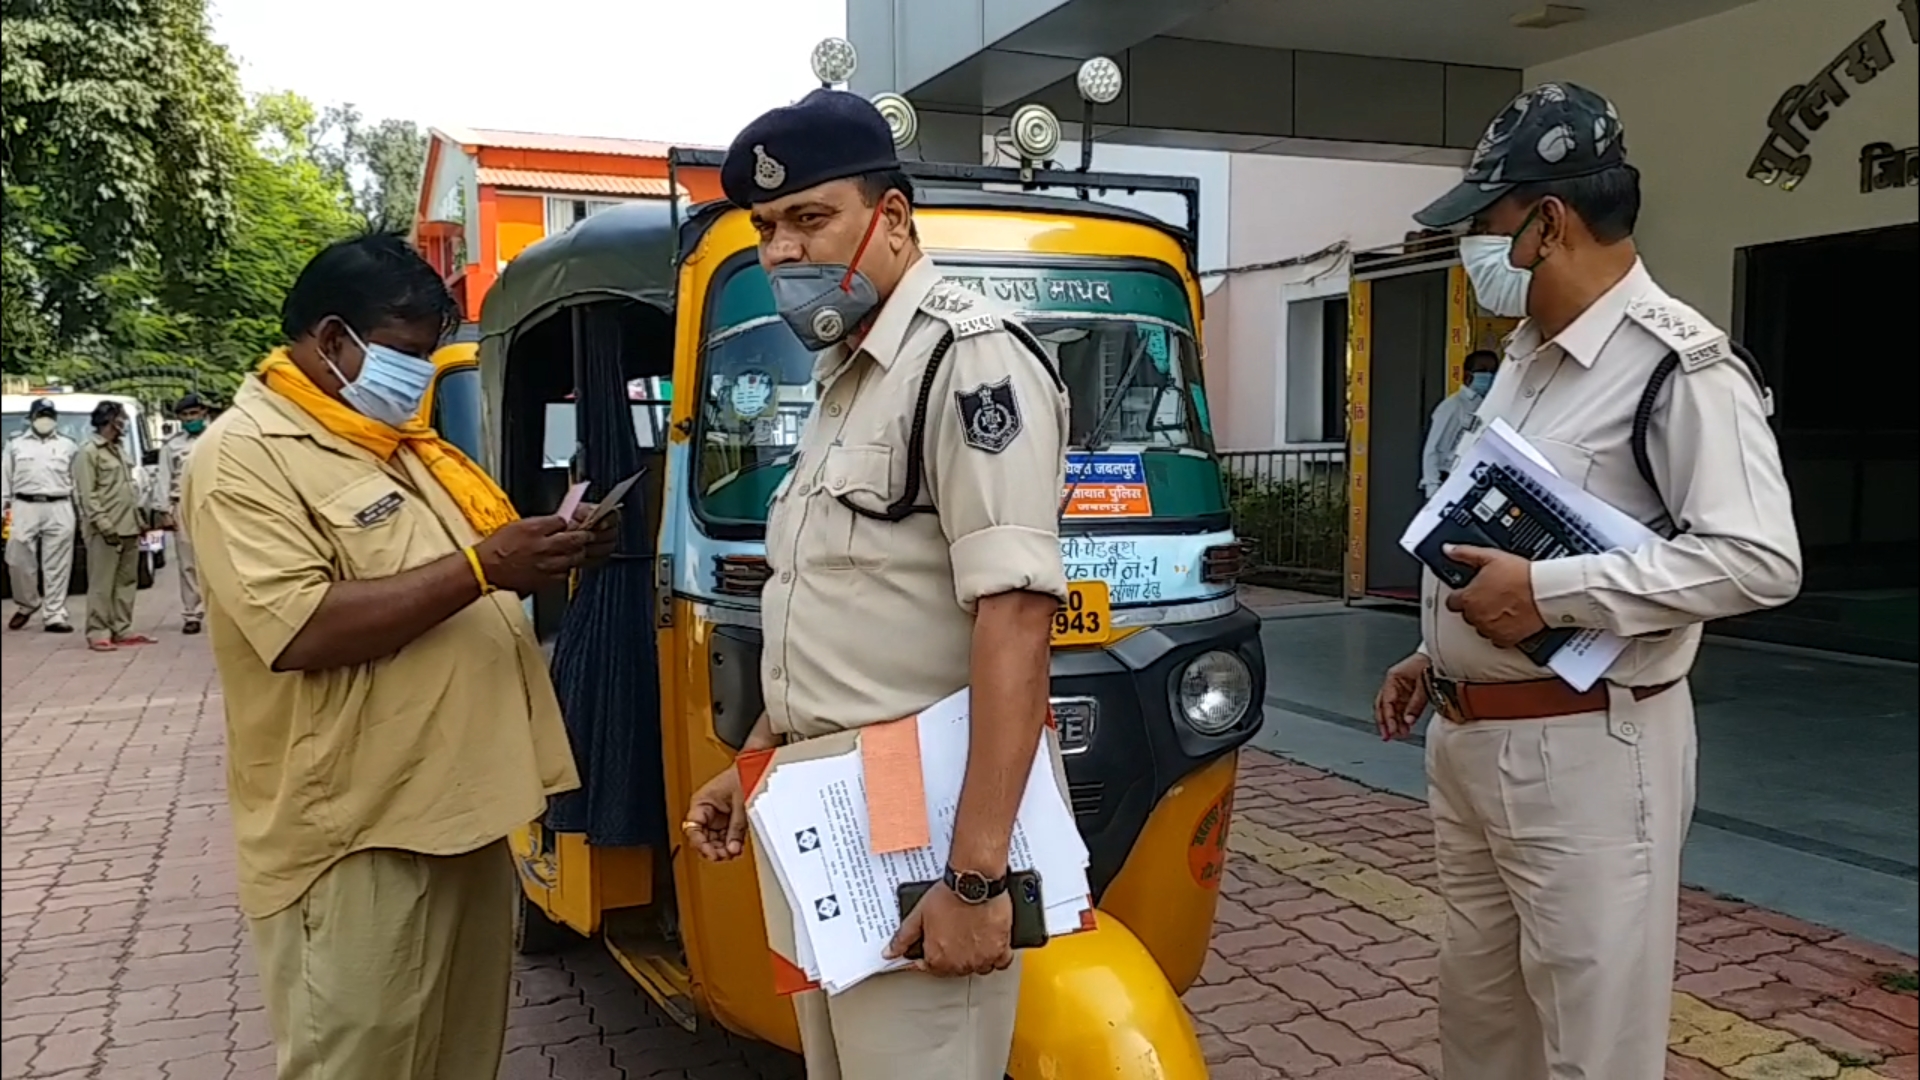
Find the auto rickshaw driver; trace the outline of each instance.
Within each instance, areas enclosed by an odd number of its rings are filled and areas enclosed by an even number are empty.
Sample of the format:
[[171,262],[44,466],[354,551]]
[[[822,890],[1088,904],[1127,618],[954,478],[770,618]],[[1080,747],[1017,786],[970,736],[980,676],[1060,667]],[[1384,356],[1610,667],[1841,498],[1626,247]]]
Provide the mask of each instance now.
[[[911,181],[901,172],[888,124],[870,102],[844,91],[822,90],[749,124],[729,150],[721,175],[729,201],[751,211],[776,309],[804,344],[818,351],[819,400],[805,425],[787,478],[774,494],[768,521],[762,680],[767,708],[747,740],[747,751],[898,719],[972,684],[972,734],[949,866],[889,947],[895,957],[921,939],[925,957],[917,969],[877,976],[830,999],[813,990],[794,999],[809,1076],[868,1080],[1000,1080],[1009,1060],[1020,981],[1011,941],[1012,904],[1005,892],[1011,828],[1048,711],[1051,621],[1067,593],[1058,532],[1068,411],[1065,388],[1040,351],[983,297],[948,283],[917,245]],[[683,828],[704,857],[723,861],[743,853],[746,823],[740,776],[731,766],[694,795]]]

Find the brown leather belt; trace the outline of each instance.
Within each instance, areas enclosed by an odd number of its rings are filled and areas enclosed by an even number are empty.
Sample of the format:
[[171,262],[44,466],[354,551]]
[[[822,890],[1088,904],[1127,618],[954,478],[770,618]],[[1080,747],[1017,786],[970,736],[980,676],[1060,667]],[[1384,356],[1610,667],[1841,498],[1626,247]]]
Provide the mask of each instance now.
[[[1608,683],[1598,683],[1585,692],[1577,692],[1558,678],[1504,683],[1458,681],[1436,676],[1429,670],[1426,681],[1430,701],[1437,714],[1454,723],[1545,719],[1608,710]],[[1677,680],[1654,686],[1627,688],[1636,702],[1647,700],[1679,684]]]

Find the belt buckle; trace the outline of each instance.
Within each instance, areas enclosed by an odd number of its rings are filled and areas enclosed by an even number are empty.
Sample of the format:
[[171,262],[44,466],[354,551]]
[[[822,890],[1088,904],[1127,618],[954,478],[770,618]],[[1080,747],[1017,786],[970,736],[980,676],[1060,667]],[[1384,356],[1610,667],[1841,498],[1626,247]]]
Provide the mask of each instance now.
[[1446,720],[1458,724],[1466,721],[1454,681],[1436,676],[1430,667],[1424,676],[1430,703],[1436,713]]

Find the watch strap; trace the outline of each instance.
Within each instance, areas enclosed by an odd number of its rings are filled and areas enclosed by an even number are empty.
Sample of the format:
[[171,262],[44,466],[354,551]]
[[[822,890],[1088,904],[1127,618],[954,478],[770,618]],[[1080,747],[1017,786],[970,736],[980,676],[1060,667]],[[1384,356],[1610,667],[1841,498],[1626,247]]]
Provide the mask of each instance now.
[[977,872],[961,872],[948,865],[943,876],[943,882],[950,891],[968,904],[983,904],[1005,893],[1008,886],[1008,876],[1004,874],[995,880]]

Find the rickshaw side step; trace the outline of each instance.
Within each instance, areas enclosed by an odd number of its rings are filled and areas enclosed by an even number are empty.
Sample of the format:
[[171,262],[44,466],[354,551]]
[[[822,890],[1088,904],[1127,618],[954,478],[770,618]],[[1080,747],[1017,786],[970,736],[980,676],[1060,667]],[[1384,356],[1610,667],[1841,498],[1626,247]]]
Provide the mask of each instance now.
[[645,918],[646,908],[630,911],[606,913],[602,937],[609,951],[620,965],[675,1023],[690,1032],[698,1031],[698,1021],[689,974],[679,945],[649,931]]

